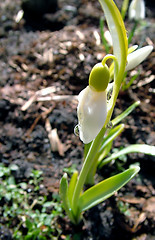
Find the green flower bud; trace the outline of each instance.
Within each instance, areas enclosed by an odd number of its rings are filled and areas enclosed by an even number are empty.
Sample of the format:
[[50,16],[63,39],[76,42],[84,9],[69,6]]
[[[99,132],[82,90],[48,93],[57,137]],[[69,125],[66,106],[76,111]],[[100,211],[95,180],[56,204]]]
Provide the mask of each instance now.
[[102,63],[98,63],[92,68],[89,78],[89,86],[94,90],[98,92],[105,91],[105,89],[106,89],[109,82],[110,76],[110,74],[108,66],[105,64],[103,67]]

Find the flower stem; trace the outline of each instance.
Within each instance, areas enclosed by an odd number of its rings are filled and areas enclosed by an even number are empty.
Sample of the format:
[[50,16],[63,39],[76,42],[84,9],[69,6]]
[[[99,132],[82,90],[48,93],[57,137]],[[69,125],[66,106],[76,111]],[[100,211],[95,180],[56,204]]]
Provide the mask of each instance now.
[[135,21],[134,25],[129,35],[128,40],[128,46],[131,42],[133,37],[139,22],[140,21]]

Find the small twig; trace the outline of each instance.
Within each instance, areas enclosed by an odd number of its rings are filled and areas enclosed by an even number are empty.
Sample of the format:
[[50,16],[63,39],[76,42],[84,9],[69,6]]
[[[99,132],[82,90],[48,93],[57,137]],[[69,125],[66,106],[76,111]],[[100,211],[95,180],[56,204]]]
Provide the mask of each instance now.
[[40,114],[41,115],[37,116],[33,123],[28,131],[27,130],[26,136],[29,136],[34,129],[37,124],[41,118],[45,119],[49,113],[51,113],[55,107],[55,105],[54,105],[48,109]]
[[133,89],[139,88],[143,86],[152,82],[153,80],[154,82],[155,76],[155,75],[150,75],[150,76],[146,78],[143,80],[139,81],[137,85],[132,86]]
[[[76,97],[78,96],[66,95],[52,95],[52,96],[48,94],[54,93],[56,91],[55,88],[51,87],[47,87],[49,88],[42,89],[36,92],[35,93],[34,95],[30,97],[30,98],[21,108],[22,111],[26,111],[31,105],[32,103],[36,101],[40,102],[47,101],[62,101],[66,100],[70,101],[78,98]],[[47,96],[48,95],[50,96]]]
[[71,100],[70,101],[78,98],[76,97],[78,96],[66,95],[56,95],[58,96],[53,96],[39,97],[37,99],[38,103],[40,101],[60,101],[69,100],[67,101]]
[[49,94],[54,93],[56,91],[55,87],[49,87],[45,88],[35,92],[33,96],[30,97],[30,98],[21,108],[22,111],[26,111],[30,106],[33,102],[37,100],[38,96],[45,96]]
[[29,130],[27,131],[26,136],[29,136],[34,129],[37,124],[41,118],[42,117],[41,114],[38,116],[37,117],[34,121],[30,128],[31,129],[27,129]]
[[26,111],[30,106],[37,98],[37,95],[35,94],[31,97],[30,98],[21,108],[22,111]]
[[48,137],[50,142],[51,148],[52,151],[54,152],[58,152],[60,156],[64,156],[64,147],[59,138],[57,133],[57,129],[55,128],[56,129],[52,129],[49,119],[47,117],[45,124],[46,131],[48,132]]

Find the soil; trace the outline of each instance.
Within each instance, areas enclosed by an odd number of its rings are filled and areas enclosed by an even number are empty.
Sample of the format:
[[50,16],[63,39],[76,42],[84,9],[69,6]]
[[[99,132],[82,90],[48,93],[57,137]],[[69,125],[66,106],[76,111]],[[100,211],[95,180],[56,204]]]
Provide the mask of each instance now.
[[[64,169],[70,167],[75,163],[77,170],[81,167],[83,152],[83,145],[79,139],[73,132],[77,122],[76,110],[77,106],[77,95],[88,84],[88,78],[91,68],[105,56],[105,49],[99,41],[99,18],[104,15],[97,0],[90,1],[86,0],[59,0],[57,12],[51,13],[45,13],[27,22],[24,18],[17,22],[17,14],[21,9],[21,0],[8,0],[0,3],[0,86],[0,161],[7,166],[12,163],[16,163],[19,167],[16,177],[19,181],[28,177],[32,168],[42,170],[44,179],[43,184],[47,195],[58,192],[60,179]],[[141,169],[139,175],[132,180],[115,195],[101,204],[84,213],[84,221],[80,226],[76,227],[71,224],[67,218],[58,220],[63,232],[62,239],[68,234],[76,236],[80,239],[106,240],[125,239],[149,240],[155,238],[155,180],[154,176],[155,168],[155,158],[140,154],[130,154],[122,168],[126,168],[133,163],[139,162]],[[155,52],[153,51],[146,61],[139,66],[139,75],[130,89],[120,92],[115,109],[113,117],[120,113],[137,100],[141,101],[140,106],[133,111],[123,122],[125,126],[125,130],[114,143],[114,148],[118,148],[135,143],[143,143],[153,145],[155,141],[154,126],[154,94]],[[137,32],[133,40],[133,44],[139,44],[143,46],[150,44],[154,44],[155,32],[154,6],[146,2],[146,26]],[[115,163],[99,172],[97,178],[102,179],[115,172],[119,165]],[[119,203],[128,204],[129,215],[120,210]],[[125,19],[128,29],[132,29],[132,23]],[[119,8],[122,1],[118,1]]]

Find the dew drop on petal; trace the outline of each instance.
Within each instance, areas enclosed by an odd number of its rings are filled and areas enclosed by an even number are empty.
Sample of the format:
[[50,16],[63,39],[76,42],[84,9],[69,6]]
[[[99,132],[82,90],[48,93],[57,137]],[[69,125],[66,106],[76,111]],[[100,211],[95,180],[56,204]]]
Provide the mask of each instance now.
[[77,124],[74,128],[74,134],[77,136],[79,136],[79,126]]

